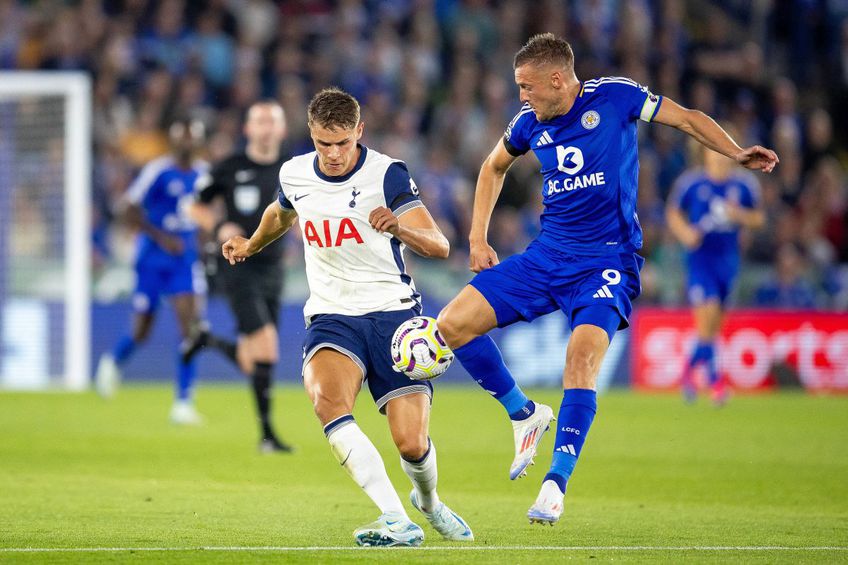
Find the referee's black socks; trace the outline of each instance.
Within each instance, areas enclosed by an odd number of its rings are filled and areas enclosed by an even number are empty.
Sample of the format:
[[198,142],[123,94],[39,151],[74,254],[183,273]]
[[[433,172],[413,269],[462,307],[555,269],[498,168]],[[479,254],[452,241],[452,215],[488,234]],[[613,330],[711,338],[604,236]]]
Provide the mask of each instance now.
[[213,334],[209,333],[207,339],[208,345],[218,350],[222,353],[235,364],[238,364],[237,357],[237,345],[235,342],[227,340]]
[[270,418],[272,380],[273,365],[270,363],[261,362],[256,362],[254,366],[254,371],[252,377],[252,383],[261,429],[263,439],[275,439],[275,435],[271,427]]

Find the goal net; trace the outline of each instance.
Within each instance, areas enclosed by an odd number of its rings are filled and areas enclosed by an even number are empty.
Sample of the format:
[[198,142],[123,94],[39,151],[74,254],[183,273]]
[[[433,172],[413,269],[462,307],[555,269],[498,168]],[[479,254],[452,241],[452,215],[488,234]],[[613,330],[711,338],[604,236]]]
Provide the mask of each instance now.
[[0,72],[0,389],[41,389],[55,387],[77,390],[87,389],[90,373],[90,306],[91,94],[90,79],[84,73]]

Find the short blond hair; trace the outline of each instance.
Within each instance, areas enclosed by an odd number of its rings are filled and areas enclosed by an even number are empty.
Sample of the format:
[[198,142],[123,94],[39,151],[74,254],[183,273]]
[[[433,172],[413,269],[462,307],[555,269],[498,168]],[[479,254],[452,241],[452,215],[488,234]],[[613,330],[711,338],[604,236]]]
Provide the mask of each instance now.
[[574,55],[570,44],[566,41],[557,37],[552,33],[543,33],[532,36],[528,41],[516,54],[514,58],[514,69],[529,63],[535,66],[555,65],[567,69],[574,69]]

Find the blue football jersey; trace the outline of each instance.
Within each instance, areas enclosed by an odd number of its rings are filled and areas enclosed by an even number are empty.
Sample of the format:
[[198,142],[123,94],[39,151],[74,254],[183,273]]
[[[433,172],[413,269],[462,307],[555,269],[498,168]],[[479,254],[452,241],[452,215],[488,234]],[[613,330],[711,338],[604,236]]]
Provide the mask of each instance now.
[[[127,201],[142,208],[148,222],[166,232],[182,237],[187,254],[196,254],[196,227],[187,214],[188,205],[194,200],[194,188],[197,177],[207,171],[208,165],[204,162],[195,162],[189,170],[181,169],[170,156],[164,156],[148,163],[128,189],[126,196]],[[146,234],[142,233],[139,238],[138,255],[155,254],[169,255],[163,250]]]
[[703,170],[697,169],[685,172],[676,182],[670,197],[672,201],[681,211],[686,219],[704,234],[702,242],[698,248],[688,251],[690,266],[693,260],[705,265],[713,265],[734,270],[739,261],[738,235],[740,226],[729,221],[726,211],[726,204],[730,202],[742,207],[751,209],[758,206],[760,187],[756,177],[748,171],[736,170],[726,179],[719,181],[709,178]]
[[542,189],[544,208],[541,218],[541,232],[537,239],[547,245],[569,252],[585,255],[596,255],[636,251],[642,244],[642,235],[636,212],[636,198],[638,173],[637,120],[652,121],[663,99],[630,79],[621,77],[607,77],[585,81],[571,109],[565,114],[541,123],[526,103],[505,130],[504,143],[510,154],[517,156],[532,150],[540,162],[543,179]]

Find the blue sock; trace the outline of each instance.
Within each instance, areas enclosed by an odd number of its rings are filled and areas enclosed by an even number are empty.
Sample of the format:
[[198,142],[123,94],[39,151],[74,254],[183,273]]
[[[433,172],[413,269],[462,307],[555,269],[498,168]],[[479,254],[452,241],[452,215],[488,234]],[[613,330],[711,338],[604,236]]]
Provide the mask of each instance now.
[[718,381],[719,376],[718,373],[716,360],[714,342],[708,342],[703,344],[704,352],[703,354],[707,372],[708,379],[710,386],[715,385]]
[[117,365],[121,365],[125,363],[130,356],[135,351],[136,343],[130,335],[126,335],[120,339],[115,346],[112,353],[114,359]]
[[707,357],[707,345],[706,343],[698,341],[690,357],[688,367],[691,368],[695,367],[700,362],[706,361]]
[[535,409],[534,402],[530,401],[518,386],[504,363],[498,347],[489,335],[482,335],[472,340],[460,347],[453,350],[456,357],[477,383],[501,403],[509,414],[511,419],[518,420],[525,419],[534,413]]
[[182,355],[178,353],[177,361],[178,367],[177,389],[176,394],[178,400],[183,401],[191,400],[196,373],[196,362],[193,360],[186,363],[182,363]]
[[587,389],[565,389],[558,416],[556,437],[551,468],[543,480],[554,480],[564,493],[565,486],[572,473],[597,410],[596,391]]

